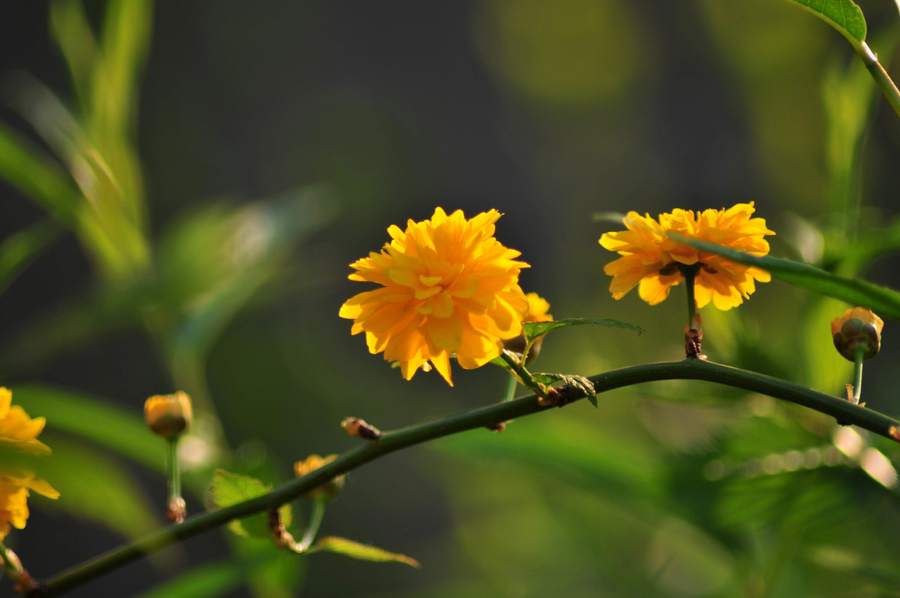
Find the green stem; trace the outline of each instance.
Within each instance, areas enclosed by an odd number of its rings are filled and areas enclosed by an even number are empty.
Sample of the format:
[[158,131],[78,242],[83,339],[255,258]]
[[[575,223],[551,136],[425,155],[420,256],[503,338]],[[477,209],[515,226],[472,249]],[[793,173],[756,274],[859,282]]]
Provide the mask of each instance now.
[[12,561],[11,561],[7,551],[8,550],[4,543],[0,541],[0,557],[6,570],[11,573],[17,573],[17,569]]
[[506,390],[504,396],[504,401],[510,401],[514,399],[518,383],[514,376],[510,375],[508,378]]
[[876,82],[880,86],[885,97],[898,116],[900,116],[900,91],[883,66],[879,61],[876,54],[872,50],[865,42],[862,42],[856,47],[857,53]]
[[[515,400],[497,403],[439,420],[384,433],[378,441],[363,443],[339,456],[336,460],[303,476],[284,483],[268,493],[228,507],[194,516],[177,526],[169,526],[71,568],[48,580],[42,588],[42,596],[57,595],[170,545],[223,525],[230,521],[275,508],[293,500],[336,477],[390,453],[415,445],[468,430],[492,426],[507,420],[552,409],[555,405],[548,405],[535,394]],[[873,410],[860,407],[849,402],[784,380],[707,361],[688,359],[683,361],[646,364],[611,371],[589,378],[598,392],[654,381],[680,379],[703,380],[759,393],[804,406],[832,417],[844,424],[853,424],[877,434],[900,442],[900,421]],[[585,396],[576,388],[565,397],[571,403]]]
[[695,287],[695,281],[697,270],[696,266],[686,266],[682,268],[682,272],[685,279],[685,285],[687,296],[688,320],[688,329],[695,329],[696,310]]
[[178,437],[168,441],[167,454],[168,488],[169,492],[168,496],[170,503],[174,499],[181,498],[182,493],[181,486],[181,479],[178,455]]
[[862,389],[864,350],[858,350],[855,355],[854,364],[854,372],[853,393],[852,400],[853,404],[858,405],[860,402]]
[[533,378],[532,374],[526,369],[515,355],[509,351],[504,349],[501,354],[501,358],[519,377],[522,383],[528,387],[539,396],[545,398],[547,392],[545,388]]
[[309,549],[316,537],[318,533],[325,514],[327,499],[321,498],[316,498],[313,503],[309,524],[300,542],[296,547],[297,552],[303,552]]

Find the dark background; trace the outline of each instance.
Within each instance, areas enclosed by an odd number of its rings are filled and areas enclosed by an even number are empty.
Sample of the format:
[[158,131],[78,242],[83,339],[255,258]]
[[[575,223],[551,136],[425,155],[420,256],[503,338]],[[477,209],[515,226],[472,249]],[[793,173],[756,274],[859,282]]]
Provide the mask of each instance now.
[[[531,263],[522,285],[549,298],[557,317],[584,315],[636,321],[650,332],[639,339],[618,331],[571,331],[546,348],[547,367],[589,373],[678,354],[683,307],[681,294],[652,309],[631,295],[619,303],[610,299],[601,266],[612,257],[596,245],[598,236],[616,225],[591,220],[593,213],[719,207],[751,199],[778,235],[772,253],[798,258],[791,226],[801,218],[827,231],[830,215],[825,111],[821,100],[824,72],[853,58],[843,39],[815,19],[777,0],[754,3],[565,0],[561,2],[159,2],[155,9],[151,47],[140,86],[136,141],[144,169],[151,238],[158,239],[172,223],[214,200],[231,206],[312,184],[327,186],[336,217],[295,250],[282,278],[229,325],[209,355],[208,380],[230,446],[265,452],[288,476],[288,463],[311,452],[338,452],[354,444],[336,426],[344,415],[360,415],[388,429],[496,400],[505,385],[500,371],[456,372],[457,388],[447,390],[433,374],[405,383],[336,317],[339,303],[360,288],[345,280],[346,264],[382,244],[388,224],[428,217],[436,204],[473,213],[494,207],[504,212],[497,236]],[[425,566],[419,571],[319,555],[293,565],[307,572],[300,593],[307,596],[532,595],[554,588],[563,595],[641,595],[647,582],[661,595],[711,595],[700,586],[654,581],[646,531],[604,533],[610,520],[622,527],[663,526],[613,490],[593,504],[590,490],[558,472],[551,457],[524,466],[493,451],[455,450],[417,447],[355,471],[326,518],[325,530],[415,555]],[[139,414],[145,396],[172,388],[165,366],[139,329],[113,330],[35,361],[0,370],[4,386],[40,381],[103,397]],[[0,337],[8,354],[34,320],[93,289],[96,277],[78,242],[69,234],[54,244],[0,296]],[[122,542],[117,533],[34,498],[28,530],[16,533],[16,549],[36,576],[45,576]],[[27,71],[70,100],[68,74],[47,28],[47,3],[13,0],[0,13],[0,73]],[[864,221],[876,225],[898,216],[900,125],[878,96],[863,150]],[[196,565],[228,557],[226,537],[211,531],[180,546],[169,560],[141,560],[73,592],[74,596],[133,595]],[[567,426],[624,434],[641,426],[639,409],[618,398],[596,412],[581,404],[505,432],[564,439]],[[776,283],[763,286],[738,316],[778,347],[787,347],[803,294]],[[43,211],[0,182],[0,234],[5,236],[43,218]],[[891,349],[870,367],[870,404],[896,414],[896,401],[881,384],[899,353]],[[154,506],[163,500],[163,478],[115,457]],[[898,25],[890,2],[863,2],[873,32]],[[643,431],[633,432],[677,478],[678,461]],[[895,257],[876,262],[868,277],[883,283],[898,283]],[[12,109],[1,110],[2,121],[27,135],[33,135]],[[674,504],[700,500],[665,487]],[[104,5],[88,1],[88,12],[98,19]],[[743,543],[717,536],[730,551]]]

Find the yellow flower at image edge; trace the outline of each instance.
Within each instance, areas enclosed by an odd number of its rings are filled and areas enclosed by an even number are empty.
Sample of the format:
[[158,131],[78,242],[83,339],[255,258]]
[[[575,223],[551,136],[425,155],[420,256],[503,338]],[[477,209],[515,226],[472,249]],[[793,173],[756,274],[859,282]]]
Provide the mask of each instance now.
[[727,209],[708,209],[696,213],[692,210],[677,209],[659,215],[658,221],[649,215],[642,216],[635,212],[629,212],[623,221],[628,230],[605,233],[599,240],[601,246],[622,256],[604,266],[604,272],[613,277],[609,290],[615,299],[620,299],[637,285],[642,300],[654,306],[667,298],[672,287],[685,281],[682,267],[695,267],[695,296],[697,308],[711,303],[720,310],[727,310],[739,305],[754,292],[756,282],[769,282],[772,276],[766,271],[734,262],[719,256],[698,250],[668,237],[670,231],[690,238],[717,244],[756,256],[763,256],[769,253],[769,245],[764,236],[776,234],[767,228],[764,218],[752,217],[755,211],[754,202],[737,204]]
[[[11,463],[0,466],[0,540],[4,539],[12,527],[23,530],[29,516],[27,501],[31,490],[52,499],[59,498],[59,492],[45,481]],[[50,449],[36,438],[45,426],[45,418],[30,418],[21,406],[12,405],[12,393],[6,388],[0,386],[0,446],[14,454],[42,456],[50,454]]]
[[505,340],[521,335],[523,319],[528,312],[529,303],[518,283],[519,272],[529,264],[517,260],[521,252],[505,247],[494,237],[495,224],[502,214],[493,209],[467,219],[460,209],[448,215],[438,206],[430,219],[422,221],[408,220],[405,230],[393,225],[387,229],[391,239],[381,250],[351,264],[350,280],[375,283],[381,288],[357,294],[344,303],[339,312],[340,317],[354,320],[351,335],[365,333],[368,348],[372,355],[383,352],[385,360],[398,363],[405,379],[409,380],[421,368],[427,371],[432,365],[452,387],[450,356],[464,369],[478,368],[498,356]]

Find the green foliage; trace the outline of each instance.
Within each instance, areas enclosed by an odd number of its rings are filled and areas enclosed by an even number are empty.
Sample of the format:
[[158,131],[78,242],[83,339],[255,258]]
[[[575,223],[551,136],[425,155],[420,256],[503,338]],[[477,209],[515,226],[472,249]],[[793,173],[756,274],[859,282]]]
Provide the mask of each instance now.
[[743,264],[758,267],[769,272],[776,278],[791,284],[856,305],[867,307],[888,318],[900,319],[900,292],[856,278],[848,278],[835,275],[812,265],[787,259],[768,256],[755,256],[711,243],[688,238],[676,233],[669,233],[673,239],[701,250],[718,255]]
[[586,318],[567,318],[563,319],[544,322],[529,322],[524,324],[525,333],[527,340],[532,341],[538,337],[559,329],[577,326],[594,326],[625,329],[633,331],[643,335],[644,330],[640,327],[634,324],[618,320],[605,318],[604,319]]
[[148,430],[138,409],[127,410],[82,393],[45,385],[16,385],[15,390],[15,401],[23,406],[29,413],[48,416],[50,430],[59,430],[92,442],[119,455],[125,456],[154,470],[164,471],[165,444]]
[[[36,498],[33,504],[46,508],[58,509],[76,516],[85,518],[129,538],[135,538],[147,533],[158,524],[156,514],[160,511],[151,507],[150,499],[121,464],[98,451],[56,435],[46,434],[42,437],[55,453],[41,464],[41,472],[61,494],[60,499],[50,501]],[[161,487],[157,499],[162,502],[164,493]]]
[[404,564],[416,568],[420,567],[420,563],[412,557],[402,554],[385,550],[374,546],[335,536],[330,536],[319,539],[308,551],[309,553],[320,552],[329,552],[342,555],[354,559],[375,562],[392,562]]
[[165,582],[148,591],[141,594],[139,598],[204,598],[223,595],[235,589],[242,583],[244,572],[230,560],[217,563],[199,566],[175,578]]
[[[232,473],[222,469],[217,469],[214,473],[208,496],[210,508],[223,508],[267,493],[272,487],[253,477]],[[238,535],[254,538],[271,538],[272,534],[267,513],[260,513],[238,520],[232,521],[229,525],[229,529]],[[287,528],[291,525],[292,510],[290,504],[284,504],[278,510],[282,524]]]
[[820,18],[844,36],[854,47],[858,47],[865,40],[867,32],[867,25],[862,11],[858,5],[851,0],[788,0]]

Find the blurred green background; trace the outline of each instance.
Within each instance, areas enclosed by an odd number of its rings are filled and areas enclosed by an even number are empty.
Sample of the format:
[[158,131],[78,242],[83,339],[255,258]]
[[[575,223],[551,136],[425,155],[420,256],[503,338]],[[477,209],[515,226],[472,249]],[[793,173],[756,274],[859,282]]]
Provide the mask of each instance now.
[[[496,367],[457,374],[454,390],[430,374],[406,383],[337,318],[338,306],[360,286],[346,281],[347,264],[385,242],[387,225],[427,217],[435,207],[503,211],[497,237],[531,262],[522,285],[549,298],[556,317],[611,317],[640,324],[648,333],[582,328],[557,333],[545,342],[538,369],[589,374],[635,363],[679,358],[685,307],[680,293],[653,309],[633,295],[613,302],[601,267],[613,257],[596,244],[614,212],[720,207],[751,199],[775,231],[773,253],[898,287],[900,125],[840,35],[782,0],[661,2],[614,0],[342,3],[322,2],[16,2],[0,18],[0,380],[33,415],[47,416],[46,441],[56,450],[48,476],[63,494],[55,504],[36,497],[28,528],[10,539],[32,573],[42,578],[159,525],[164,501],[163,447],[139,422],[144,397],[182,387],[193,394],[202,416],[185,447],[189,509],[200,512],[212,466],[221,465],[275,482],[288,478],[294,459],[353,447],[337,424],[351,414],[390,429],[499,400],[506,380]],[[390,456],[353,473],[328,513],[323,530],[410,554],[424,563],[420,570],[319,555],[304,558],[276,553],[270,544],[212,532],[90,583],[72,595],[237,596],[900,596],[900,454],[896,446],[771,399],[702,383],[667,382],[610,392],[595,410],[585,403],[513,423],[501,435],[478,430]],[[840,394],[851,370],[832,348],[828,323],[847,306],[773,282],[735,312],[703,311],[710,357]],[[873,408],[897,416],[893,322],[887,322],[884,352],[866,366],[865,401]],[[886,65],[900,63],[898,11],[892,2],[863,1],[872,43]]]

